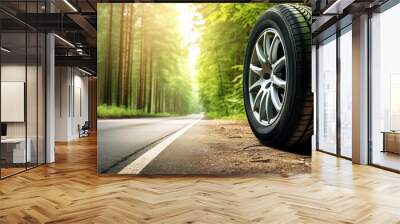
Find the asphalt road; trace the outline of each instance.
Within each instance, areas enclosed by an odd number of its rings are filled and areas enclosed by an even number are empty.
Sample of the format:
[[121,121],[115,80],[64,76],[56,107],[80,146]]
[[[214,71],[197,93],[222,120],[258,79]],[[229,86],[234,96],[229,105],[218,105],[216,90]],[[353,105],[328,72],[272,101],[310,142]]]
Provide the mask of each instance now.
[[142,154],[149,148],[161,141],[170,135],[199,119],[201,115],[198,114],[181,117],[149,118],[121,119],[116,119],[98,120],[98,170],[102,173],[107,172],[111,173],[116,172]]
[[207,161],[211,151],[210,146],[216,144],[220,144],[219,146],[223,147],[226,145],[221,143],[221,139],[214,139],[209,135],[211,131],[209,126],[207,120],[202,120],[192,127],[184,134],[178,138],[164,150],[139,173],[142,175],[195,175],[200,174],[204,175],[211,174],[219,174],[219,171],[216,172],[203,162]]

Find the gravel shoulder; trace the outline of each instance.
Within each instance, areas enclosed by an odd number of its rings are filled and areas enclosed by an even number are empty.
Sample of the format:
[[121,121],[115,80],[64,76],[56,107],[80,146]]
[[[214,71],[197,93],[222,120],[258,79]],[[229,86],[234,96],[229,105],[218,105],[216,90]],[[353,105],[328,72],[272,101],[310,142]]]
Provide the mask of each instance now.
[[142,175],[211,175],[220,176],[267,175],[278,175],[287,177],[292,175],[308,173],[311,171],[311,156],[301,155],[277,149],[270,148],[261,144],[254,135],[246,122],[238,121],[216,120],[202,120],[167,148],[142,171]]

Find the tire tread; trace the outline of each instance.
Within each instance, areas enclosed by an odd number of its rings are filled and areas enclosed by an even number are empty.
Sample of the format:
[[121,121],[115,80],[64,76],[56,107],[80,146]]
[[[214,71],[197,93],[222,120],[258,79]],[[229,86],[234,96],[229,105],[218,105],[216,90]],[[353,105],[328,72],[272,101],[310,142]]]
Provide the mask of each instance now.
[[309,57],[311,50],[311,9],[306,6],[291,4],[285,4],[278,6],[278,10],[284,15],[289,26],[291,27],[292,35],[295,41],[296,52],[298,60],[297,63],[297,69],[301,69],[300,74],[307,74],[303,78],[303,82],[298,82],[297,85],[303,85],[298,88],[304,88],[304,84],[306,93],[303,100],[302,108],[299,108],[301,113],[292,133],[285,144],[287,147],[299,144],[310,138],[313,132],[313,95],[311,91],[311,75],[307,75],[311,68],[309,68],[311,61]]

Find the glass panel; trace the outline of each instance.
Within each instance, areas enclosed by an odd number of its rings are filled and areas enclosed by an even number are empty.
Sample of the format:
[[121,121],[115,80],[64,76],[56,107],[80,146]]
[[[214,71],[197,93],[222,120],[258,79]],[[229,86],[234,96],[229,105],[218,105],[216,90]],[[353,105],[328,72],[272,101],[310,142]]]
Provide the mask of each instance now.
[[392,8],[380,14],[374,15],[371,20],[372,38],[372,52],[371,56],[372,62],[371,86],[372,90],[371,103],[371,117],[372,123],[371,127],[372,141],[372,163],[393,169],[400,170],[400,103],[399,99],[400,93],[400,65],[398,61],[398,52],[400,52],[400,44],[398,40],[398,31],[392,27],[397,27],[397,24],[400,19],[400,5],[397,5]]
[[1,60],[1,119],[4,131],[3,131],[1,143],[2,177],[8,176],[16,173],[25,170],[26,162],[30,160],[30,152],[29,144],[26,144],[26,133],[25,106],[26,76],[27,72],[26,61],[26,33],[2,33],[1,38],[2,48],[8,50],[1,50],[2,55]]
[[28,39],[27,44],[27,51],[28,55],[27,68],[27,105],[27,133],[28,151],[30,147],[30,158],[27,165],[29,168],[37,165],[38,155],[38,143],[37,139],[38,125],[38,118],[37,120],[38,112],[38,106],[37,108],[38,100],[38,90],[37,86],[38,74],[38,70],[37,66],[38,62],[38,48],[37,50],[38,42],[38,36],[36,32],[30,32],[26,34]]
[[332,153],[336,153],[336,42],[335,35],[328,40],[320,45],[318,49],[318,119],[318,149]]
[[38,57],[38,113],[38,163],[41,164],[45,163],[45,61],[46,57],[45,50],[45,34],[39,34]]
[[340,77],[340,123],[341,130],[340,134],[341,144],[340,148],[341,152],[341,155],[350,158],[352,157],[352,37],[351,26],[344,31],[340,38],[340,70],[341,68]]
[[[0,145],[0,177],[3,178],[10,175],[45,162],[45,76],[44,72],[45,58],[45,35],[30,29],[23,23],[13,19],[5,13],[0,12],[1,40],[1,57],[0,61],[1,69],[1,84],[2,102],[0,107],[2,126],[2,141]],[[22,1],[1,1],[0,6],[7,11],[11,12],[17,17],[23,20],[27,18],[25,12],[30,13],[42,13],[45,9],[45,1]]]
[[[2,140],[6,134],[5,133],[5,127],[2,123],[1,118],[1,106],[2,102],[1,98],[1,89],[2,91],[1,84],[1,79],[2,61],[3,54],[2,35],[2,22],[0,22],[0,138],[1,136],[0,143],[0,178],[1,180],[3,175],[4,177],[4,175],[2,172],[2,170],[5,165],[6,160],[3,157],[2,152],[3,154]],[[0,13],[0,20],[2,15]],[[5,51],[4,54],[6,53]]]
[[[27,163],[27,167],[29,168],[37,166],[38,162],[38,140],[37,136],[38,130],[38,68],[38,34],[36,31],[28,29],[27,32],[27,66],[26,95],[27,127],[27,150],[30,151],[29,158]],[[36,13],[38,12],[38,5],[37,1],[27,2],[26,12],[29,14]],[[34,16],[34,17],[29,19],[34,20],[39,17]]]

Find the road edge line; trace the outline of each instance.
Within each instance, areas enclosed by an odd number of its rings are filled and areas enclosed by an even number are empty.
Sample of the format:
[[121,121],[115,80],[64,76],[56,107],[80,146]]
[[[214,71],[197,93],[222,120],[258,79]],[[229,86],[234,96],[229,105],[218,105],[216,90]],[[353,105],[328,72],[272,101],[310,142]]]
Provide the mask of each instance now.
[[202,120],[203,116],[200,117],[200,118],[194,121],[185,127],[181,129],[165,139],[165,140],[159,143],[136,159],[126,166],[120,171],[119,170],[118,174],[130,174],[137,175],[149,164],[163,151],[172,143],[178,138],[182,135],[193,126],[201,120]]

